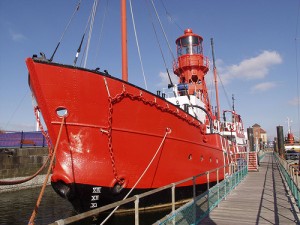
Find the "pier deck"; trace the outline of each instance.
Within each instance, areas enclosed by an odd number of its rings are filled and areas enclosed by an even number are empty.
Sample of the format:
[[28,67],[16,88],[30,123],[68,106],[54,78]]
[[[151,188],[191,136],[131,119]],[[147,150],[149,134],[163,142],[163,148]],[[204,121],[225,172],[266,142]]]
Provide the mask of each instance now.
[[259,172],[250,172],[243,182],[237,186],[236,190],[233,190],[231,194],[227,196],[227,199],[221,202],[218,207],[213,210],[200,224],[209,225],[251,225],[280,224],[284,225],[295,224],[300,224],[299,217],[299,211],[297,207],[293,202],[293,197],[290,195],[284,179],[281,175],[273,154],[267,154],[260,163]]

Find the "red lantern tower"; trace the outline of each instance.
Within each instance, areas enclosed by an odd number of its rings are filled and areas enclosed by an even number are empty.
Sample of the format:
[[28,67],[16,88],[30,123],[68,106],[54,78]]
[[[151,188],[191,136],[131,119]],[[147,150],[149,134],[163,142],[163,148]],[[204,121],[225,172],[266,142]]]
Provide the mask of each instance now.
[[207,57],[203,56],[203,49],[202,44],[203,38],[198,35],[193,33],[191,29],[186,29],[183,36],[179,37],[176,41],[177,49],[177,61],[174,65],[173,71],[179,78],[178,91],[181,96],[186,95],[196,95],[205,105],[207,111],[211,113],[211,107],[208,96],[208,93],[204,77],[209,69],[209,61]]

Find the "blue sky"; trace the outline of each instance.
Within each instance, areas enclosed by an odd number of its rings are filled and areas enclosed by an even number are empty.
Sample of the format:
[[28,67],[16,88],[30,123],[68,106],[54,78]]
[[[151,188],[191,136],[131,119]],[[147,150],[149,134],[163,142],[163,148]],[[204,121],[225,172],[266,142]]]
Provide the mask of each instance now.
[[[204,54],[211,58],[210,38],[214,38],[217,66],[226,94],[220,85],[219,91],[222,110],[230,107],[232,93],[235,97],[235,110],[242,115],[246,128],[256,123],[266,130],[270,139],[276,135],[276,126],[282,125],[287,132],[287,116],[292,120],[292,129],[297,137],[299,132],[297,90],[298,86],[298,79],[297,56],[299,67],[300,54],[299,50],[300,40],[298,31],[299,27],[298,20],[299,0],[212,0],[208,1],[200,0],[162,0],[167,9],[167,14],[159,1],[155,0],[156,5],[166,32],[171,47],[175,55],[175,39],[183,34],[183,29],[190,28],[204,38]],[[9,0],[0,0],[0,129],[11,130],[34,130],[35,122],[30,91],[28,85],[25,58],[43,51],[49,59],[74,10],[78,0],[61,1],[29,0],[25,1]],[[88,68],[97,68],[106,69],[116,77],[121,77],[119,11],[118,0],[110,1],[106,10],[107,0],[101,0],[98,7],[87,65]],[[132,0],[136,26],[147,84],[149,90],[155,92],[165,84],[165,68],[152,29],[145,1]],[[54,61],[72,65],[93,1],[85,0],[66,33]],[[128,38],[129,52],[129,81],[144,88],[144,80],[139,63],[130,14],[128,14],[128,28],[130,33]],[[172,58],[165,43],[162,39],[161,43],[169,70],[172,71]]]

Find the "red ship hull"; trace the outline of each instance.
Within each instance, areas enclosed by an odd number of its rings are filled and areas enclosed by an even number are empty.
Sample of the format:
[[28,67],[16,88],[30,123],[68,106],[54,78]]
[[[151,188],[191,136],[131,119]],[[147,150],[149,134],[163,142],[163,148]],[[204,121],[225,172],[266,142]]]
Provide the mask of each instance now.
[[[69,199],[78,211],[83,211],[121,199],[133,187],[153,158],[154,160],[145,174],[135,188],[136,192],[144,191],[163,186],[224,165],[229,162],[229,155],[223,150],[228,145],[228,141],[218,134],[206,134],[206,126],[183,110],[162,98],[124,81],[102,73],[69,66],[60,65],[37,59],[27,59],[26,61],[29,72],[29,80],[31,88],[44,119],[51,141],[54,146],[58,135],[62,118],[59,113],[62,109],[66,111],[65,119],[56,156],[56,162],[51,180],[54,189],[61,195]],[[197,179],[197,186],[206,183],[206,178]],[[118,178],[123,181],[122,190],[118,190]],[[182,190],[191,186],[192,182],[181,185]],[[216,174],[211,174],[210,181],[216,181]],[[219,174],[219,179],[224,179],[225,170]],[[165,141],[162,139],[167,135]],[[158,154],[154,156],[158,150]]]

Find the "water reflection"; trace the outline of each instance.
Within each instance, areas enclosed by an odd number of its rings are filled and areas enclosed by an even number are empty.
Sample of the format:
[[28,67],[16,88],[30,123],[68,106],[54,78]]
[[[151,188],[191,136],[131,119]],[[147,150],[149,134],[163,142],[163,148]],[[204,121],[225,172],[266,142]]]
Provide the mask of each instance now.
[[[12,192],[4,193],[0,193],[0,224],[3,225],[27,224],[30,218],[40,192],[40,188],[32,188],[34,189],[21,190]],[[66,218],[75,214],[70,203],[66,201],[60,197],[54,192],[50,186],[48,186],[45,192],[41,203],[38,212],[35,222],[36,225],[43,224],[48,224],[53,222],[62,218]]]
[[[6,193],[0,193],[0,225],[28,224],[31,215],[40,192],[40,188],[34,188],[32,189],[22,190]],[[36,225],[48,224],[60,219],[63,219],[75,215],[71,204],[57,195],[49,185],[44,194],[35,222]],[[151,224],[160,219],[166,214],[166,211],[158,211],[150,213],[140,213],[139,218],[140,224],[143,225]],[[129,215],[116,215],[112,217],[105,223],[106,225],[123,224],[134,224],[135,214],[131,214]],[[103,214],[97,218],[91,218],[75,223],[77,225],[99,225],[108,214],[107,214]]]

